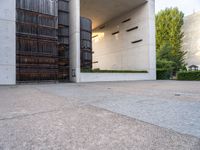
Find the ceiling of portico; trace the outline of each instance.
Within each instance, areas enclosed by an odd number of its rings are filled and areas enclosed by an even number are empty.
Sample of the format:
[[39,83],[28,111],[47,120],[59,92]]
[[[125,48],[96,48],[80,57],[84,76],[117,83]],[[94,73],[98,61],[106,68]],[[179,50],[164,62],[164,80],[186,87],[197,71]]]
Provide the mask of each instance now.
[[144,3],[148,0],[80,0],[81,8],[81,16],[89,18],[93,21],[93,29],[99,26],[116,17],[119,16],[119,15],[129,11],[142,4],[143,3]]

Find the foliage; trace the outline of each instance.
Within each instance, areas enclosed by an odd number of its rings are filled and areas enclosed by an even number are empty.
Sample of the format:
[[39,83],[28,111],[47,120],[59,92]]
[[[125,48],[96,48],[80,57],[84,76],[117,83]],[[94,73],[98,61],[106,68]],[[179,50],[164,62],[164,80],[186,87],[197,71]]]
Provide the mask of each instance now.
[[174,62],[165,60],[166,59],[161,59],[163,60],[157,60],[157,68],[160,69],[165,69],[173,71],[174,66]]
[[167,69],[157,69],[157,80],[166,80],[170,79],[171,75],[171,71]]
[[182,80],[195,81],[200,81],[200,71],[180,71],[182,72],[178,72],[177,77],[178,80]]
[[162,59],[169,61],[174,62],[173,68],[174,72],[178,71],[185,66],[185,58],[186,52],[182,51],[181,48],[183,35],[184,35],[181,29],[183,25],[184,21],[183,22],[184,14],[180,11],[177,9],[179,8],[168,8],[164,10],[159,12],[156,16],[156,42],[157,56],[157,60],[164,60]]
[[163,80],[170,79],[172,76],[173,71],[174,67],[172,66],[174,66],[174,62],[165,60],[164,59],[162,60],[157,60],[157,79],[159,80]]

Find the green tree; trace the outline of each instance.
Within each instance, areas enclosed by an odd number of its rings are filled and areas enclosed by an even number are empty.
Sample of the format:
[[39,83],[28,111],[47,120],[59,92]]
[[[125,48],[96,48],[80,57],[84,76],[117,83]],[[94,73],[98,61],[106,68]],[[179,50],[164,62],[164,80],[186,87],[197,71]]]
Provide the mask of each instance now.
[[174,63],[173,68],[174,66],[174,72],[176,72],[183,68],[185,65],[185,58],[186,52],[182,51],[181,48],[183,35],[184,35],[181,29],[183,25],[184,22],[183,17],[184,19],[184,14],[176,8],[167,8],[167,9],[160,11],[156,16],[156,42],[157,56],[157,60],[163,60],[167,61],[172,62]]

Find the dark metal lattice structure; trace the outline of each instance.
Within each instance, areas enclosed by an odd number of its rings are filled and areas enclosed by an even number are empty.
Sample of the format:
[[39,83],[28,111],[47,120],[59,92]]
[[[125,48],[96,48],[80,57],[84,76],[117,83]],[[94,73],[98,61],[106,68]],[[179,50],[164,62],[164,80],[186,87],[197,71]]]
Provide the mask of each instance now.
[[84,70],[92,69],[92,22],[91,20],[87,18],[81,17],[80,25],[81,27],[81,37],[80,35],[81,39],[81,69]]
[[17,0],[16,3],[17,12],[16,23],[16,27],[17,39],[16,43],[17,47],[17,81],[25,81],[46,80],[56,80],[58,73],[58,67],[57,38],[57,17],[58,19],[57,0]]
[[60,81],[64,81],[68,79],[69,79],[69,1],[67,0],[59,0],[58,3],[58,54],[59,58],[58,63],[59,67],[58,71],[59,73],[58,77]]
[[[16,19],[16,42],[17,52],[16,56],[17,60],[17,81],[41,81],[50,80],[69,81],[69,15],[69,0],[16,0],[16,10],[17,14]],[[81,23],[81,62],[81,69],[92,69],[92,23],[89,19],[81,17],[80,21]]]
[[[16,25],[17,39],[16,43],[17,47],[17,81],[34,81],[53,80],[57,80],[61,79],[64,80],[68,80],[69,58],[69,37],[68,4],[68,0],[59,0],[59,2],[56,0],[17,0],[16,3],[17,12],[16,21]],[[67,14],[66,16],[62,14]]]

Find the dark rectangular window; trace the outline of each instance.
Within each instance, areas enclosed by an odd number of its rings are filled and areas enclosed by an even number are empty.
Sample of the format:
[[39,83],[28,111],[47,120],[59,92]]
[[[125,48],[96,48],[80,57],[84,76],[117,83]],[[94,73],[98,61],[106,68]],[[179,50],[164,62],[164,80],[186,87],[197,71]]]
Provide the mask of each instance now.
[[93,64],[97,64],[98,62],[99,61],[95,61],[94,63],[93,61]]
[[143,41],[141,38],[140,40],[132,41],[131,43],[133,44],[138,43]]
[[115,35],[119,33],[119,31],[115,31],[117,32],[112,33],[112,35]]
[[128,32],[138,29],[138,26],[132,28],[125,30]]
[[129,18],[123,21],[121,22],[124,23],[125,23],[131,20],[131,18]]
[[91,38],[95,38],[99,36],[98,35],[95,35]]
[[105,25],[104,25],[100,27],[98,28],[100,29],[104,29],[105,27]]

